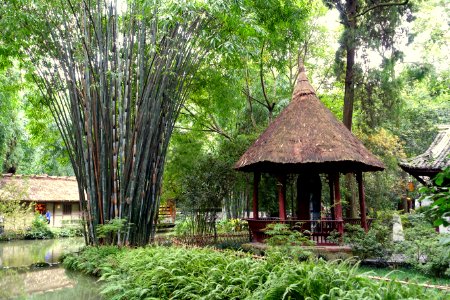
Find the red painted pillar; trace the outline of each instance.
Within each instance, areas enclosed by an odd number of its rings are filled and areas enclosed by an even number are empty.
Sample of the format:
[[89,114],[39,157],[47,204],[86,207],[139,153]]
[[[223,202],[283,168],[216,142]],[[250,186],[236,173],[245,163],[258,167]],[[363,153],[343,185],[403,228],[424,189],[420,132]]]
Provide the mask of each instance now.
[[357,172],[356,177],[358,184],[359,198],[360,206],[361,222],[361,226],[367,233],[368,229],[368,226],[366,216],[366,211],[365,194],[364,187],[363,183],[362,172]]
[[286,177],[285,175],[281,175],[277,177],[278,181],[277,185],[278,189],[279,207],[279,217],[282,221],[286,220],[286,207],[285,203],[286,187]]
[[343,222],[342,211],[341,198],[339,180],[339,173],[335,173],[334,176],[334,193],[335,203],[334,207],[335,215],[335,220],[339,221],[337,225],[338,225],[337,228],[339,233],[343,234]]
[[258,210],[258,188],[260,180],[260,174],[259,172],[255,172],[254,174],[253,189],[253,209],[252,207],[253,215],[253,219],[259,219]]

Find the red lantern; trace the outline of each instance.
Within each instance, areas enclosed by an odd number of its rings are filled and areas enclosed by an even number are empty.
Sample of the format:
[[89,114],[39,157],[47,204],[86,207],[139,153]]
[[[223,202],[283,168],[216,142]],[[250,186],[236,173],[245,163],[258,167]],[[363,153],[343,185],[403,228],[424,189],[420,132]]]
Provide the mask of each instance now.
[[409,183],[408,181],[408,190],[411,192],[413,192],[415,187],[414,188],[414,184],[411,180]]

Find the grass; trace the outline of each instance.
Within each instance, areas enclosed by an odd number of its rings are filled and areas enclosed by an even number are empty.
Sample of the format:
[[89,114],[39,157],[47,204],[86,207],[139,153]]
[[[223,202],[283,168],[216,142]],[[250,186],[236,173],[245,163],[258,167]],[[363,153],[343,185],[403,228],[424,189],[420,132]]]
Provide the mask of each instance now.
[[269,254],[266,260],[255,259],[245,254],[236,255],[236,251],[219,252],[208,249],[193,249],[157,246],[133,249],[120,249],[112,247],[88,247],[78,255],[70,255],[65,258],[64,264],[67,268],[100,276],[103,283],[101,292],[109,299],[275,299],[398,299],[444,299],[443,294],[433,290],[426,290],[415,285],[405,285],[395,282],[385,282],[372,280],[360,274],[360,269],[348,262],[326,262],[322,260],[310,260],[302,263],[275,253]]
[[372,276],[386,277],[392,279],[415,282],[423,284],[441,285],[446,286],[450,286],[450,278],[438,278],[425,275],[415,270],[407,268],[395,268],[397,269],[386,267],[387,268],[382,268],[363,266],[358,267],[358,274],[366,273]]

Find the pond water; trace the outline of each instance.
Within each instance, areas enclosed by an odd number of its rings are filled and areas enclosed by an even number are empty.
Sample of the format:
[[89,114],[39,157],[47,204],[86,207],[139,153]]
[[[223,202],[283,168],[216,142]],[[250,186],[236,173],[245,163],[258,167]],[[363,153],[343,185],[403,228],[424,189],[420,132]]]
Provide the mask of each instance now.
[[[90,277],[67,271],[57,264],[59,259],[63,254],[78,251],[84,244],[83,238],[69,238],[67,239],[43,240],[21,241],[0,242],[0,299],[72,299],[76,300],[80,299],[101,299],[98,292],[98,286],[95,278]],[[50,266],[41,268],[30,266],[43,263]]]
[[35,240],[23,240],[4,242],[0,242],[0,268],[21,267],[26,267],[39,262],[45,262],[51,264],[57,263],[62,254],[78,251],[84,244],[84,240],[81,238],[67,238],[65,239]]

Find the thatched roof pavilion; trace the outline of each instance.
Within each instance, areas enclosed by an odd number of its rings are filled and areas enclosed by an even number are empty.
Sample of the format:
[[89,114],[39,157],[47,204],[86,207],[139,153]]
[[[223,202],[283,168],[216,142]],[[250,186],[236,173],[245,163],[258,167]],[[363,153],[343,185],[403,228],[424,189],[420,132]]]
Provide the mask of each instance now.
[[[255,173],[253,200],[253,213],[254,219],[258,219],[258,187],[260,172],[275,174],[279,180],[279,195],[280,219],[285,221],[286,217],[284,198],[286,174],[328,174],[330,179],[330,192],[334,204],[334,214],[337,221],[342,222],[342,210],[340,202],[339,181],[339,173],[355,173],[359,184],[361,211],[365,212],[364,190],[362,180],[362,172],[375,171],[380,171],[384,169],[384,164],[370,152],[364,146],[324,105],[317,97],[315,91],[309,82],[303,68],[299,75],[290,103],[268,127],[248,150],[241,157],[235,165],[236,170]],[[367,230],[365,213],[361,213],[361,225]],[[298,204],[307,210],[309,206],[305,204]],[[308,214],[303,215],[309,219]],[[339,229],[342,233],[342,225]]]
[[244,154],[235,165],[236,170],[251,172],[284,172],[297,173],[307,171],[315,171],[321,173],[337,171],[344,173],[359,171],[363,172],[372,171],[379,171],[384,169],[384,164],[365,148],[361,141],[356,138],[331,112],[319,99],[318,99],[303,70],[300,74],[292,97],[292,101],[269,126],[265,131]]
[[427,181],[435,176],[445,168],[450,166],[450,125],[438,125],[439,132],[433,142],[425,152],[417,156],[401,162],[399,164],[402,169],[413,176],[420,182],[426,186]]

